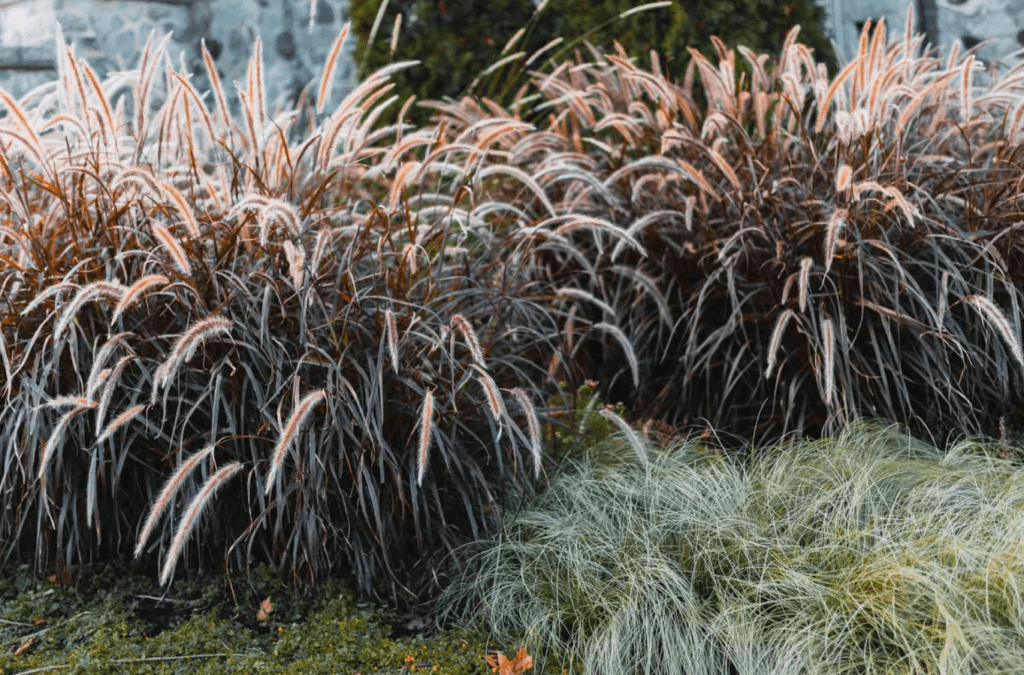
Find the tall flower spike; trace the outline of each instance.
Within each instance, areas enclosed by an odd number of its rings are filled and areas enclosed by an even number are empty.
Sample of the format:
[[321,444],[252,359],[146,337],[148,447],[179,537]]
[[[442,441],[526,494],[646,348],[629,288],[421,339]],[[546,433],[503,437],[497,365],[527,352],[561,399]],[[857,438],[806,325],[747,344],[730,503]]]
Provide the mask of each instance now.
[[307,394],[297,406],[286,424],[273,453],[271,467],[265,489],[265,494],[269,495],[273,488],[277,476],[283,463],[286,452],[292,441],[298,433],[302,425],[315,405],[326,398],[326,390],[320,389]]
[[393,369],[396,375],[399,372],[398,363],[397,327],[395,318],[392,310],[388,309],[385,313],[386,335],[389,353]]
[[418,463],[417,486],[422,485],[422,481],[425,474],[428,452],[433,421],[433,390],[428,390],[424,399],[420,425],[420,436],[418,448]]
[[134,553],[135,559],[140,556],[156,524],[162,514],[187,477],[202,459],[210,455],[215,447],[211,445],[194,454],[180,465],[167,481],[153,504],[139,537]]

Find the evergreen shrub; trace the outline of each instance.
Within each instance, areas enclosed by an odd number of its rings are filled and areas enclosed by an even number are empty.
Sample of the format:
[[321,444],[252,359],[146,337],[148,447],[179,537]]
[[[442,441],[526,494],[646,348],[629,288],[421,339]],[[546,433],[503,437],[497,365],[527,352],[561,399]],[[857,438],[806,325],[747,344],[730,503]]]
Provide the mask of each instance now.
[[[616,40],[641,64],[650,66],[650,50],[657,51],[666,71],[680,75],[689,61],[688,46],[711,54],[713,34],[728,44],[741,43],[756,51],[776,52],[792,25],[802,25],[802,41],[834,69],[835,55],[822,28],[822,12],[812,0],[714,0],[695,6],[675,0],[668,7],[648,9],[620,18],[621,14],[644,5],[634,0],[550,0],[541,4],[528,0],[470,0],[438,3],[433,0],[389,0],[377,22],[381,2],[355,2],[352,8],[352,24],[359,41],[355,54],[360,78],[394,62],[417,59],[421,65],[392,77],[400,102],[415,94],[419,101],[459,98],[478,79],[470,93],[488,97],[503,104],[511,100],[517,89],[528,82],[527,70],[540,69],[546,62],[561,63],[586,41],[602,51],[613,52]],[[478,77],[496,62],[521,50],[525,55],[494,72],[492,77]],[[528,67],[523,66],[530,56],[559,37],[563,40]],[[391,51],[391,37],[397,15],[402,16],[396,50]],[[429,114],[414,107],[406,118],[424,122]],[[521,28],[524,34],[503,54],[503,49]],[[384,118],[395,119],[397,106]]]

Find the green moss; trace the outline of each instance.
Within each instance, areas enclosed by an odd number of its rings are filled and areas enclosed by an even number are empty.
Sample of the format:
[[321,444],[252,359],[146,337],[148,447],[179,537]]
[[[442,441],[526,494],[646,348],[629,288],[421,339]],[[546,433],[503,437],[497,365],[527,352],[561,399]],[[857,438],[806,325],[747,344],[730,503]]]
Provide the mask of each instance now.
[[[62,585],[21,572],[6,575],[0,582],[0,674],[58,666],[53,673],[205,674],[244,673],[306,674],[361,673],[395,674],[416,672],[482,675],[491,671],[483,658],[488,652],[516,650],[520,645],[495,645],[481,626],[454,627],[441,631],[392,637],[392,623],[402,619],[357,601],[347,586],[333,578],[314,590],[301,583],[292,586],[263,567],[254,570],[248,579],[215,574],[184,579],[165,595],[152,580],[116,567],[78,569],[79,578]],[[255,616],[263,598],[269,598],[273,608],[264,621]],[[13,653],[30,638],[34,641],[20,656]],[[554,664],[547,672],[561,672]]]

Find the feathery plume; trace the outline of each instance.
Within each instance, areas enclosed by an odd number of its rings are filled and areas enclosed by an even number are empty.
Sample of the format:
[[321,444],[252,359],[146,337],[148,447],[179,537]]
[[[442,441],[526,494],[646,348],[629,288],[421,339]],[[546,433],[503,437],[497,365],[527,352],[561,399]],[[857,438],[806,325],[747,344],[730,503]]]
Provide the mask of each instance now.
[[167,250],[173,262],[182,274],[186,276],[191,276],[192,272],[190,264],[184,250],[178,242],[165,227],[158,223],[152,221],[151,226],[154,235]]
[[971,119],[973,104],[971,93],[971,78],[975,57],[971,53],[965,60],[962,67],[961,86],[961,95],[962,119],[966,121]]
[[153,274],[141,277],[129,287],[117,304],[111,319],[111,323],[116,322],[123,312],[139,300],[145,291],[154,286],[159,285],[165,285],[170,282],[166,276],[159,274]]
[[944,318],[946,311],[946,307],[948,288],[948,283],[950,275],[948,271],[944,271],[941,278],[940,289],[940,293],[938,301],[938,307],[937,311],[938,321],[938,327],[941,331],[944,323]]
[[128,409],[123,412],[111,422],[97,439],[96,443],[101,443],[111,436],[116,430],[131,420],[139,414],[145,409],[145,405],[139,404]]
[[364,61],[366,52],[373,43],[374,42],[388,5],[389,0],[382,0],[372,25],[370,33],[364,52]]
[[685,197],[684,224],[687,232],[692,232],[692,218],[697,199],[693,195]]
[[535,477],[539,478],[542,460],[540,428],[536,413],[528,395],[522,388],[512,388],[511,392],[526,415],[531,444],[531,450],[534,458],[535,466]]
[[527,68],[541,56],[560,44],[564,41],[564,37],[557,37],[550,41],[531,55],[524,63],[522,67]]
[[833,329],[833,323],[831,319],[823,319],[822,324],[822,330],[824,345],[824,359],[825,381],[824,401],[827,406],[831,405],[831,401],[834,384],[834,365],[835,337]]
[[776,356],[781,340],[782,336],[789,321],[795,314],[791,309],[786,309],[780,315],[773,330],[769,346],[769,352],[765,376],[766,380],[770,376],[776,362]]
[[450,324],[461,333],[468,346],[473,358],[481,367],[486,368],[486,363],[476,335],[470,323],[460,314],[455,314],[451,319]]
[[785,305],[787,301],[793,284],[796,280],[798,275],[796,272],[792,274],[788,275],[784,283],[780,305]]
[[887,203],[885,207],[887,211],[891,210],[895,207],[898,207],[908,222],[911,228],[915,228],[916,226],[914,219],[917,214],[916,209],[896,187],[887,187],[886,192],[891,195],[892,199]]
[[80,289],[64,311],[54,330],[54,340],[58,340],[84,303],[101,296],[120,299],[127,289],[118,282],[99,281],[88,284]]
[[197,322],[177,340],[168,358],[158,369],[159,377],[155,378],[154,393],[160,388],[166,386],[181,365],[188,362],[192,358],[199,347],[205,340],[218,335],[228,335],[234,324],[227,318],[216,316],[212,316]]
[[663,1],[649,3],[632,8],[624,11],[619,14],[620,19],[642,12],[654,9],[667,7],[673,4],[670,0],[661,0]]
[[799,308],[801,313],[805,312],[807,304],[809,288],[809,275],[810,269],[813,263],[813,259],[809,256],[806,256],[801,259],[800,265],[799,282]]
[[399,373],[398,364],[398,354],[397,331],[396,321],[393,313],[391,309],[387,309],[385,313],[385,320],[387,336],[387,343],[393,369],[396,375]]
[[172,476],[167,480],[149,512],[136,546],[134,553],[135,559],[140,556],[158,520],[186,478],[200,461],[212,453],[215,448],[211,445],[193,455],[179,466]]
[[682,159],[676,158],[675,161],[680,167],[688,178],[710,196],[716,200],[720,200],[720,197],[707,180],[702,173],[691,164]]
[[119,155],[119,151],[117,141],[117,130],[112,112],[106,97],[93,70],[84,59],[80,59],[80,64],[85,75],[101,104],[101,111],[106,123],[105,127],[109,132],[111,139],[111,145],[115,150],[115,154]]
[[318,389],[308,394],[300,401],[287,422],[272,455],[271,469],[268,474],[265,490],[265,494],[269,495],[274,486],[276,478],[283,463],[286,451],[315,405],[326,398],[326,390]]
[[420,434],[418,449],[418,466],[417,485],[422,485],[422,481],[425,474],[429,446],[432,427],[433,409],[433,389],[426,392],[421,413]]
[[40,405],[36,409],[44,407],[53,408],[58,408],[68,406],[73,406],[80,407],[85,406],[87,407],[93,404],[92,400],[86,397],[80,396],[60,396],[52,399],[48,402]]
[[305,249],[301,244],[295,245],[289,240],[285,240],[283,244],[286,258],[289,265],[289,272],[293,285],[297,291],[301,291],[303,285],[304,277]]
[[[482,150],[486,150],[497,138],[514,131],[530,131],[536,129],[533,126],[519,121],[512,121],[500,125],[485,134],[480,135],[475,145]],[[426,139],[416,139],[421,141]]]
[[147,189],[151,198],[155,200],[160,200],[163,195],[163,191],[152,173],[147,169],[143,167],[131,167],[123,170],[119,175],[117,179],[111,184],[110,188],[112,192],[125,183],[133,183]]
[[846,209],[839,208],[833,211],[829,219],[826,234],[824,255],[825,263],[825,274],[827,275],[831,267],[832,262],[837,242],[838,233],[845,224],[848,214]]
[[501,52],[502,55],[508,53],[515,44],[522,38],[525,33],[525,28],[520,28],[509,40],[504,47]]
[[161,187],[164,193],[169,197],[179,212],[184,216],[186,226],[192,236],[197,238],[201,235],[196,218],[190,206],[183,196],[174,186],[167,182],[161,182]]
[[1013,356],[1024,369],[1024,351],[1021,346],[1020,340],[1015,337],[1010,323],[1000,309],[985,295],[970,295],[963,298],[977,309],[997,330],[1002,336]]
[[266,100],[265,91],[262,74],[263,70],[262,42],[261,37],[258,33],[255,38],[254,47],[254,53],[252,58],[253,64],[253,74],[255,90],[249,92],[253,99],[252,104],[255,108],[256,114],[254,116],[257,121],[261,138],[266,127]]
[[106,379],[100,377],[108,358],[115,348],[127,337],[133,333],[123,332],[108,337],[103,346],[95,353],[86,386],[86,397],[91,399],[99,384],[97,380]]
[[[337,62],[338,56],[348,34],[350,26],[350,22],[343,26],[328,55],[323,75],[319,86],[316,107],[317,114],[320,114],[323,110],[325,103],[329,100],[333,83],[332,78]],[[379,13],[378,20],[381,16]]]
[[260,137],[256,127],[252,110],[252,102],[241,85],[235,80],[234,85],[241,104],[241,108],[246,125],[246,129],[250,140],[250,150],[253,155],[259,151],[260,141]]
[[79,95],[82,112],[81,116],[88,126],[89,121],[88,114],[88,105],[86,93],[84,87],[74,54],[74,44],[66,47],[66,52],[67,62],[70,67]]
[[223,467],[211,476],[191,502],[182,517],[180,521],[169,552],[160,576],[160,585],[166,585],[173,571],[181,551],[203,508],[220,486],[236,474],[243,467],[239,462],[233,462]]
[[419,170],[421,163],[414,161],[404,163],[397,171],[390,192],[388,206],[389,210],[394,210],[403,189],[408,179],[409,175]]
[[733,169],[724,158],[721,154],[714,150],[709,148],[708,151],[712,160],[737,192],[742,192],[742,187],[737,175]]
[[837,172],[835,185],[838,192],[845,192],[849,190],[852,184],[852,169],[849,165],[844,163],[839,168]]
[[834,80],[827,91],[823,100],[819,102],[817,119],[815,127],[815,133],[821,133],[825,125],[829,110],[834,98],[840,87],[847,77],[862,64],[862,57],[857,57],[843,68]]
[[390,44],[390,53],[393,54],[396,50],[402,22],[402,13],[400,12],[396,14]]
[[327,245],[332,239],[334,235],[332,232],[325,230],[320,230],[317,235],[310,263],[310,270],[314,277],[317,276],[320,263]]
[[500,439],[502,431],[503,417],[506,413],[504,403],[496,384],[485,369],[476,364],[470,364],[470,367],[476,370],[487,399],[488,406],[495,421],[499,427],[498,439]]
[[500,59],[484,70],[480,75],[480,77],[484,77],[494,72],[510,62],[523,58],[525,56],[525,52],[520,51]]

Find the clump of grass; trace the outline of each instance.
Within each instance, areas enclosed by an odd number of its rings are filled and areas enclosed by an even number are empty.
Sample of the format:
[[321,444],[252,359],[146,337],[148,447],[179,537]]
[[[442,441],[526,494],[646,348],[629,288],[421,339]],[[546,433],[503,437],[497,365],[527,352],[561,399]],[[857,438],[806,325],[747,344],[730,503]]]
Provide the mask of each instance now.
[[[486,146],[460,158],[437,154],[438,130],[377,124],[382,112],[395,103],[388,77],[413,63],[396,63],[366,78],[333,109],[325,111],[348,26],[339,34],[323,71],[314,110],[267,110],[261,44],[257,38],[245,82],[233,82],[243,103],[240,115],[230,116],[221,82],[211,69],[209,103],[166,55],[167,39],[149,38],[138,68],[101,82],[58,40],[60,79],[16,101],[0,90],[0,104],[11,113],[0,121],[0,325],[2,465],[0,476],[0,561],[34,556],[38,566],[136,554],[144,564],[162,566],[161,580],[196,550],[199,559],[243,567],[262,560],[314,580],[339,565],[356,576],[361,593],[399,607],[444,583],[443,553],[498,526],[504,504],[530,498],[543,469],[535,403],[545,400],[546,364],[557,350],[555,324],[519,266],[501,257],[511,244],[502,213],[469,213],[474,191],[467,177]],[[216,445],[218,466],[194,461]],[[515,138],[527,125],[513,125],[500,138]]]
[[[499,637],[515,632],[536,636],[535,654],[572,655],[588,673],[790,673],[903,672],[1012,673],[1024,668],[1024,473],[995,455],[994,446],[964,439],[947,454],[882,423],[858,422],[833,439],[793,441],[760,451],[748,466],[705,455],[691,439],[649,453],[650,471],[597,446],[557,476],[550,489],[514,519],[469,562],[471,571],[442,598],[442,619],[457,614],[484,617]],[[605,442],[617,445],[624,440],[621,434]]]
[[[592,49],[535,76],[512,106],[468,99],[437,105],[435,120],[452,142],[492,123],[534,119],[537,129],[499,141],[477,175],[486,177],[480,201],[517,214],[519,254],[536,281],[551,284],[567,361],[555,365],[573,389],[586,379],[598,380],[606,400],[624,403],[639,418],[657,418],[685,427],[703,419],[725,435],[748,439],[753,429],[760,446],[793,434],[818,436],[864,416],[911,423],[913,431],[942,438],[981,434],[994,436],[1000,416],[1022,417],[1024,382],[1020,323],[1024,269],[1017,210],[1024,90],[1020,66],[1004,73],[980,73],[972,54],[925,52],[909,11],[905,28],[866,23],[856,57],[832,78],[793,28],[778,53],[762,54],[716,41],[713,56],[691,50],[689,63],[673,75],[657,67],[641,68],[624,46],[609,54]],[[621,333],[598,327],[612,322]]]

